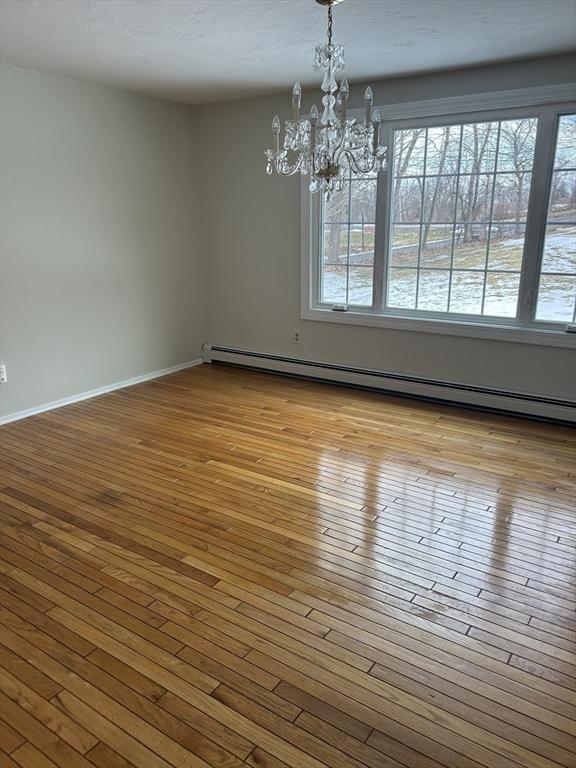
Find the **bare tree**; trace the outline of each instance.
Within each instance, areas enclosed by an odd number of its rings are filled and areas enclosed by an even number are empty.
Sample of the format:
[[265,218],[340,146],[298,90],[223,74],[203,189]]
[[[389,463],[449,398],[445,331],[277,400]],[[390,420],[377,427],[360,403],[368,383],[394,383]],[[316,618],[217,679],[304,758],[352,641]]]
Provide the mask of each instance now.
[[458,189],[458,198],[462,221],[462,239],[464,243],[469,242],[473,237],[473,224],[477,219],[480,211],[487,202],[488,191],[485,180],[481,179],[480,173],[484,166],[483,164],[497,125],[493,122],[480,126],[476,124],[471,124],[471,143],[464,144],[463,137],[463,147],[470,159],[469,177],[461,177]]
[[427,213],[426,220],[423,226],[422,237],[422,248],[426,247],[430,231],[432,221],[433,221],[440,196],[441,178],[444,171],[450,140],[451,127],[449,126],[444,129],[443,136],[439,153],[438,174],[436,178],[434,189]]
[[349,211],[349,203],[348,186],[345,184],[342,191],[332,194],[329,201],[325,201],[325,226],[329,227],[328,232],[328,236],[325,240],[325,250],[330,261],[339,261],[341,238],[342,233],[348,219]]
[[550,216],[572,221],[576,218],[576,172],[562,172],[566,169],[576,167],[576,115],[563,115],[560,120],[558,131],[555,157],[550,198]]
[[395,153],[395,163],[394,198],[397,202],[397,211],[399,220],[403,220],[402,211],[402,205],[404,200],[404,196],[400,194],[400,188],[401,180],[406,174],[415,149],[418,142],[426,134],[426,128],[400,131],[396,135],[395,145],[394,149]]
[[536,131],[536,120],[531,118],[501,122],[500,135],[500,142],[502,165],[513,171],[511,178],[513,179],[513,218],[515,226],[515,234],[521,234],[521,221],[526,218],[525,203],[525,196],[529,182],[529,174],[532,168]]

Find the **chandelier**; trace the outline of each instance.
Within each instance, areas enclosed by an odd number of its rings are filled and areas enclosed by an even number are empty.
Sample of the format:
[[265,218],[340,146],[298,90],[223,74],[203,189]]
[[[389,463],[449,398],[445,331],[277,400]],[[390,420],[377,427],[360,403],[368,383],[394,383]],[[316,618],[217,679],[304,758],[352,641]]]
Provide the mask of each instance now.
[[371,88],[367,86],[364,98],[365,106],[363,119],[350,118],[347,113],[349,86],[346,79],[342,79],[339,87],[335,76],[344,70],[344,46],[332,42],[332,6],[343,0],[315,0],[320,4],[328,7],[327,43],[316,47],[313,65],[314,69],[324,71],[321,89],[324,93],[322,98],[323,112],[321,118],[315,104],[306,119],[300,115],[302,93],[300,84],[296,81],[292,94],[292,118],[285,122],[284,140],[281,147],[281,124],[279,116],[275,114],[272,124],[273,148],[264,151],[267,159],[266,170],[269,175],[275,170],[278,174],[288,176],[298,173],[310,176],[310,188],[311,192],[322,191],[329,197],[331,192],[341,190],[343,181],[351,175],[363,175],[386,168],[386,147],[380,144],[379,132],[381,119],[378,110],[372,111],[373,95]]

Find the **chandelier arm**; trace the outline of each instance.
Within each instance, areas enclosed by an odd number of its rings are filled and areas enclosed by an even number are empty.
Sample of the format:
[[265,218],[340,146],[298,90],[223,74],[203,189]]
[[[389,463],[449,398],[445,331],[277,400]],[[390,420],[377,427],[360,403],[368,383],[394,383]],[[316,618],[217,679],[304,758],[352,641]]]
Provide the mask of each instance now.
[[353,144],[352,142],[354,138],[350,131],[351,127],[350,123],[341,133],[341,140],[338,149],[343,145],[347,138],[350,143],[348,146],[344,147],[342,151],[346,151],[354,153],[360,151],[366,147],[366,141],[358,139]]
[[371,172],[374,168],[377,163],[378,159],[376,155],[372,155],[371,162],[367,162],[365,165],[361,165],[355,155],[351,152],[345,149],[342,154],[345,156],[354,173],[359,174],[363,174]]
[[293,164],[289,164],[286,157],[278,156],[275,160],[275,165],[277,173],[286,176],[293,175],[301,170],[303,158],[302,154],[299,154],[297,160]]

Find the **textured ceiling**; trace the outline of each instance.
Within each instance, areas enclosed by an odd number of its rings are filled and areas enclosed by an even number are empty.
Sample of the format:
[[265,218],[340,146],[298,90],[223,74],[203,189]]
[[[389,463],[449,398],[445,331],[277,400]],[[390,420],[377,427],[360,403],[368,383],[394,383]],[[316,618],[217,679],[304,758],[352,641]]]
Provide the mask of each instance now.
[[[287,88],[297,78],[306,86],[318,82],[311,65],[314,46],[324,38],[326,10],[311,0],[0,0],[2,62],[9,65],[72,76],[193,103],[240,97]],[[334,9],[335,40],[346,45],[347,73],[352,81],[416,73],[552,54],[569,50],[574,44],[576,25],[576,4],[571,0],[348,0]]]

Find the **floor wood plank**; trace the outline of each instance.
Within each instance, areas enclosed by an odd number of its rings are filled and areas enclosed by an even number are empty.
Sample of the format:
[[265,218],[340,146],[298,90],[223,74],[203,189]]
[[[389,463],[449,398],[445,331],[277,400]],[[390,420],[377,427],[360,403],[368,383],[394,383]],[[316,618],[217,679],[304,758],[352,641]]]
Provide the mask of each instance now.
[[567,427],[468,411],[219,366],[206,365],[5,426],[1,429],[0,540],[0,765],[23,768],[385,768],[571,768],[575,767],[576,615],[576,437]]

